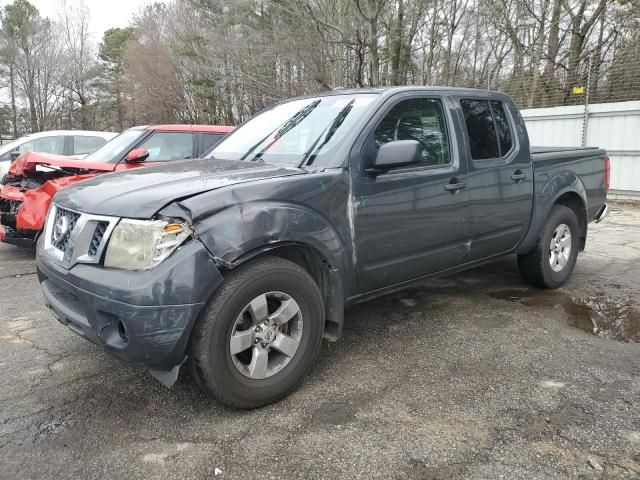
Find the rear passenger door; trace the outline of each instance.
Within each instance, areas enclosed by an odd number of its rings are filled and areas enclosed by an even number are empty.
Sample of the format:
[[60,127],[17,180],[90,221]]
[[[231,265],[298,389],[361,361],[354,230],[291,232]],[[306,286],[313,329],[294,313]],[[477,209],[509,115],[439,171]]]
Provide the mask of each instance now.
[[527,136],[523,121],[512,103],[480,98],[459,98],[467,136],[467,155],[469,167],[468,179],[471,208],[471,222],[473,235],[470,250],[471,260],[478,260],[509,251],[515,247],[526,232],[529,224],[533,198],[533,176]]

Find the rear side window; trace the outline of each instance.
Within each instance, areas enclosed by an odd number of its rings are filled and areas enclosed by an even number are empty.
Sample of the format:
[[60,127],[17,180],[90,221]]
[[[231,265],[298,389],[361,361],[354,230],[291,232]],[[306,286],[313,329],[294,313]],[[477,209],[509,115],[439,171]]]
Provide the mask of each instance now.
[[500,156],[496,130],[493,119],[489,102],[476,100],[461,100],[461,104],[464,116],[468,134],[472,158],[475,160],[498,158]]
[[74,155],[85,155],[89,154],[93,152],[106,143],[106,140],[100,137],[92,136],[81,136],[77,135],[73,137],[74,141],[74,147],[73,149]]
[[513,141],[509,122],[502,102],[464,99],[460,101],[464,116],[469,139],[472,160],[496,159],[504,156],[513,148]]

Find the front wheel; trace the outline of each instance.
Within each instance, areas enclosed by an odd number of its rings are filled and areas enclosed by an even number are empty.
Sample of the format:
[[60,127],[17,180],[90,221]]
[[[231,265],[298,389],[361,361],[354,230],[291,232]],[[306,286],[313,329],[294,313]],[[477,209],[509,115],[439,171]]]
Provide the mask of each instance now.
[[580,232],[578,219],[574,211],[563,205],[555,205],[539,235],[534,249],[527,254],[518,256],[518,265],[521,273],[528,283],[543,288],[557,288],[563,285],[568,279],[572,272],[576,262],[578,253]]
[[193,377],[202,389],[227,405],[242,408],[253,408],[265,405],[283,397],[297,386],[313,363],[320,349],[324,322],[324,309],[320,291],[308,273],[295,263],[276,257],[265,257],[240,267],[226,275],[224,284],[213,296],[195,327],[190,348],[190,364]]

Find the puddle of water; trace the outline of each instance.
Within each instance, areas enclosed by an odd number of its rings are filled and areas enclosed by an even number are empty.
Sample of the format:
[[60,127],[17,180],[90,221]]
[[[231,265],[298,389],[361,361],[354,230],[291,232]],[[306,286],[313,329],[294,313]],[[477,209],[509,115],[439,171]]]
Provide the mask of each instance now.
[[533,307],[562,308],[567,318],[567,322],[571,325],[604,338],[626,342],[635,342],[640,343],[640,312],[629,302],[622,303],[613,301],[603,297],[596,297],[579,301],[572,298],[565,293],[556,291],[534,290],[504,290],[488,293],[491,298],[519,303],[523,305]]

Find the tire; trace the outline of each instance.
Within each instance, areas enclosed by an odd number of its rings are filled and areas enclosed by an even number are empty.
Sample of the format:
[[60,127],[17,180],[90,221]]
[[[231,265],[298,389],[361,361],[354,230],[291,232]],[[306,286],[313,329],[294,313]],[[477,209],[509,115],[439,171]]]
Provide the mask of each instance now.
[[[563,205],[554,205],[537,239],[535,247],[527,254],[518,256],[518,264],[520,272],[528,283],[534,286],[551,289],[560,287],[568,280],[574,268],[579,250],[580,232],[578,218],[572,209]],[[567,260],[563,265],[558,259],[558,255],[552,257],[551,244],[555,234],[559,239],[563,229],[562,225],[567,226],[571,236],[570,242],[566,242],[566,246],[570,245],[570,251],[568,255],[560,254]]]
[[[320,291],[311,276],[302,268],[293,262],[277,257],[264,257],[240,267],[226,275],[222,286],[211,298],[194,328],[190,344],[189,361],[192,377],[204,391],[226,405],[237,408],[255,408],[277,401],[295,389],[314,362],[321,347],[324,325],[324,307]],[[292,311],[298,308],[297,313],[285,324],[279,327],[255,320],[267,310],[258,306],[268,304],[268,318],[285,318],[289,315],[286,306]],[[231,350],[231,337],[239,338],[251,335],[250,347],[234,355]],[[295,352],[287,356],[280,351],[276,344],[286,339],[291,346],[291,339],[298,341]],[[265,349],[271,371],[262,369]],[[245,342],[238,342],[236,349],[245,347]]]

